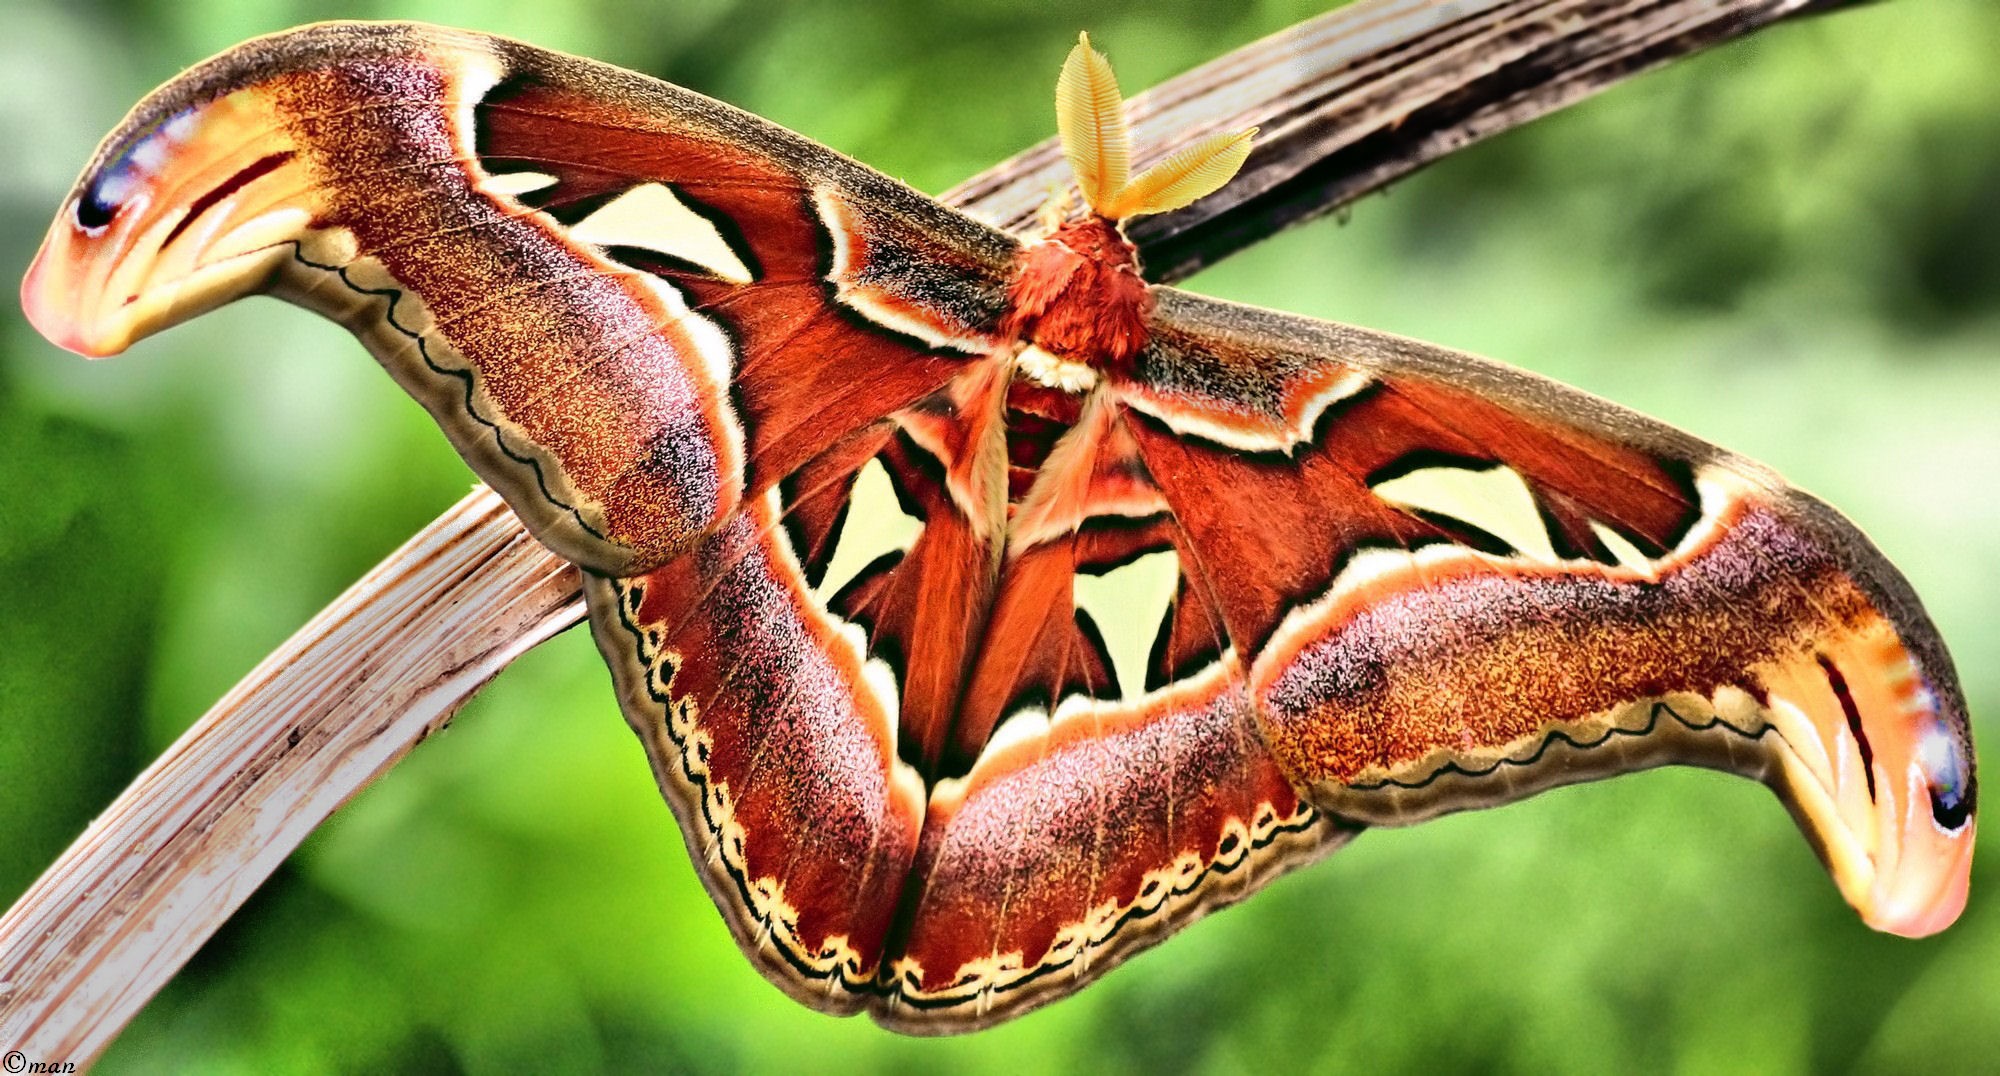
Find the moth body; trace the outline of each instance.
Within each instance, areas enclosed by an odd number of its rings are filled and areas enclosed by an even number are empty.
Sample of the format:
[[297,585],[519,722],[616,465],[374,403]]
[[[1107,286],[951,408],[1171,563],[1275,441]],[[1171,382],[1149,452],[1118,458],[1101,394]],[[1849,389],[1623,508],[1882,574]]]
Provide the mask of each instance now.
[[1118,374],[1128,374],[1145,341],[1154,302],[1141,275],[1137,249],[1111,220],[1092,214],[1060,226],[1053,234],[1025,248],[1020,259],[1020,270],[1009,291],[1010,308],[1002,331],[1038,346],[1059,359]]

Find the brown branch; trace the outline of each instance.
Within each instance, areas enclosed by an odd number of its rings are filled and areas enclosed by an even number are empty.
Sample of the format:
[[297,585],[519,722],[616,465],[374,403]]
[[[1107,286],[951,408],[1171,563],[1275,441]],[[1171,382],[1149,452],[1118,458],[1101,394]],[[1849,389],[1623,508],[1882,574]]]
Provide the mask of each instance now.
[[[1462,147],[1520,125],[1645,71],[1787,18],[1833,10],[1867,0],[1374,0],[1333,11],[1228,54],[1133,99],[1130,108],[1138,170],[1195,138],[1219,129],[1259,126],[1258,144],[1242,172],[1223,190],[1176,213],[1138,220],[1129,228],[1153,280],[1177,281],[1284,228],[1332,212]],[[1059,146],[1051,138],[946,195],[978,203],[988,218],[1016,231],[1027,231],[1049,188],[1068,180]]]
[[340,805],[393,764],[519,654],[575,623],[581,610],[578,572],[534,543],[495,494],[476,490],[353,586],[263,662],[146,770],[0,920],[0,1045],[41,1061],[91,1058],[306,836]]
[[[40,1059],[91,1059],[317,824],[434,729],[516,655],[582,619],[578,574],[528,538],[494,495],[481,489],[452,509],[344,594],[240,683],[121,795],[0,920],[0,1046]],[[1184,211],[1143,221],[1133,230],[1156,280],[1176,280],[1282,228],[1332,210],[1475,140],[1518,125],[1651,67],[1789,16],[1846,5],[1841,0],[1371,0],[1311,20],[1170,81],[1132,102],[1135,142],[1154,160],[1215,129],[1261,125],[1260,147],[1232,186]],[[1049,189],[1069,178],[1052,139],[952,190],[944,199],[1019,232],[1027,230]]]

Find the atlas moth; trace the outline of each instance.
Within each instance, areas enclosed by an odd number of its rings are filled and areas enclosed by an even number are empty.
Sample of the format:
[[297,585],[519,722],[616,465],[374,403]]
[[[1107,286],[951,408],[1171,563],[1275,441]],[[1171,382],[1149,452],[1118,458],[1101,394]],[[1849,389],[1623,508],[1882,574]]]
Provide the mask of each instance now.
[[[1375,826],[1397,826],[1614,773],[1678,762],[1761,779],[1789,806],[1847,899],[1874,928],[1921,936],[1950,924],[1966,897],[1976,790],[1965,705],[1945,649],[1906,582],[1849,522],[1763,467],[1612,404],[1513,368],[1403,338],[1215,300],[1147,282],[1123,224],[1221,188],[1250,153],[1252,132],[1221,132],[1134,176],[1123,104],[1107,61],[1080,40],[1058,79],[1058,124],[1081,202],[1052,201],[1042,234],[1024,242],[748,113],[641,75],[479,34],[409,24],[324,24],[252,41],[188,71],[142,102],[86,168],[23,285],[30,318],[56,344],[97,356],[252,291],[283,296],[350,327],[543,543],[585,569],[593,635],[705,883],[749,960],[799,1001],[921,1033],[979,1028],[1071,992],[1138,950]],[[1159,608],[1083,608],[1091,579],[1145,561],[1165,588]],[[901,519],[901,542],[877,556],[853,553],[847,532]],[[1095,616],[1111,616],[1141,646],[1112,649]]]

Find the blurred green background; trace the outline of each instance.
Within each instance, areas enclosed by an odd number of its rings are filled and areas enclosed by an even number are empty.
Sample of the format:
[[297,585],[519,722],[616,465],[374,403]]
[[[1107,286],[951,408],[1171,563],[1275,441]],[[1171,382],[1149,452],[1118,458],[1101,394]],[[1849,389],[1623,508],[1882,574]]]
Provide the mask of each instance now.
[[[1843,905],[1781,808],[1758,785],[1702,771],[1663,771],[1549,794],[1515,807],[1364,836],[1347,851],[1192,929],[1073,999],[975,1037],[924,1042],[808,1012],[763,983],[739,956],[695,879],[586,634],[575,631],[519,661],[456,721],[309,841],[107,1054],[103,1071],[408,1071],[1173,1069],[1967,1071],[2000,1066],[2000,850],[1983,851],[1964,920],[1920,944],[1870,934]],[[1515,361],[1641,408],[1769,463],[1850,513],[1910,575],[1952,647],[1989,748],[2000,700],[2000,282],[2000,7],[1987,0],[1905,0],[1775,29],[1470,150],[1333,220],[1284,235],[1191,282],[1198,290],[1399,332]],[[151,757],[311,613],[467,489],[471,478],[428,421],[340,330],[261,299],[147,341],[121,360],[88,365],[41,342],[7,303],[0,334],[0,896],[11,900]],[[1041,5],[1005,0],[792,6],[757,0],[361,3],[8,0],[0,59],[0,268],[17,275],[93,144],[139,96],[186,64],[251,35],[327,16],[424,18],[497,31],[655,73],[745,106],[935,192],[1050,133],[1052,78],[1077,29],[1088,27],[1133,91],[1319,10],[1323,3]]]

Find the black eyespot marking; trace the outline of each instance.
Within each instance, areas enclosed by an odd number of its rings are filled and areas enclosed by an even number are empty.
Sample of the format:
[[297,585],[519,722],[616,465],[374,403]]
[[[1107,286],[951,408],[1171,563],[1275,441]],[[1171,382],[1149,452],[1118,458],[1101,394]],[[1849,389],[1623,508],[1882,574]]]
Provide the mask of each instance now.
[[74,214],[78,226],[86,231],[95,231],[109,224],[135,190],[157,171],[162,163],[189,135],[195,110],[192,106],[157,118],[127,135],[114,150],[104,156],[95,174],[77,199]]
[[1943,785],[1932,785],[1929,790],[1933,820],[1946,831],[1954,831],[1965,825],[1971,816],[1976,798],[1972,788],[1954,783]]
[[1926,779],[1933,819],[1946,832],[1958,831],[1970,821],[1976,805],[1976,785],[1968,758],[1956,740],[1942,728],[1927,731],[1920,743],[1919,760]]
[[75,210],[76,221],[79,227],[87,231],[94,231],[108,225],[114,217],[118,207],[105,199],[102,188],[104,177],[100,174],[77,199]]

